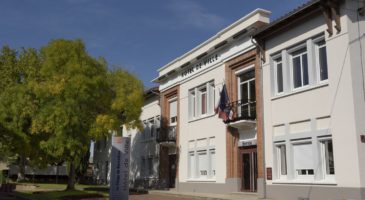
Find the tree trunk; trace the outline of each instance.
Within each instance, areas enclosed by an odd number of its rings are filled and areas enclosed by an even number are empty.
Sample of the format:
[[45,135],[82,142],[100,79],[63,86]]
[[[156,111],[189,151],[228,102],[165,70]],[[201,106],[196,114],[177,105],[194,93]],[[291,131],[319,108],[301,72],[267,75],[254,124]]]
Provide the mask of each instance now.
[[56,167],[56,184],[58,184],[58,180],[59,170],[59,164],[57,164]]
[[66,190],[74,190],[75,188],[75,166],[73,161],[69,163],[71,164],[70,165],[68,175],[68,181]]
[[20,182],[25,180],[25,164],[26,160],[24,155],[20,155],[19,162],[19,170],[17,180],[17,182]]

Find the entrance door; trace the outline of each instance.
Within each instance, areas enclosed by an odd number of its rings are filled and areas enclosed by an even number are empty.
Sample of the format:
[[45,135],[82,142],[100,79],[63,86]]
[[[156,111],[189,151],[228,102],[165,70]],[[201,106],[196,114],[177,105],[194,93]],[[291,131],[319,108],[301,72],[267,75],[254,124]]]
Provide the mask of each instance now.
[[170,171],[169,178],[169,188],[175,188],[176,171],[176,154],[171,154],[173,155],[169,155],[169,169],[170,167],[169,173]]
[[248,149],[242,150],[241,156],[242,160],[242,166],[241,177],[242,183],[241,190],[244,191],[254,192],[257,191],[257,153],[256,148],[252,149]]

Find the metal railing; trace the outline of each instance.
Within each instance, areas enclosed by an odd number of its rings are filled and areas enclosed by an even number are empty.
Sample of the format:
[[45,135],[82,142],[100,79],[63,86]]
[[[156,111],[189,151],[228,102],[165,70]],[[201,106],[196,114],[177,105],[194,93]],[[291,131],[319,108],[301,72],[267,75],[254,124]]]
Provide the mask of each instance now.
[[250,99],[246,100],[240,100],[233,102],[229,103],[228,108],[232,111],[232,115],[231,118],[226,121],[225,122],[225,123],[236,122],[234,121],[245,120],[255,120],[256,118],[256,101],[249,100]]
[[156,136],[156,138],[157,142],[161,143],[162,142],[176,142],[176,126],[169,126],[165,128],[161,128],[158,132]]

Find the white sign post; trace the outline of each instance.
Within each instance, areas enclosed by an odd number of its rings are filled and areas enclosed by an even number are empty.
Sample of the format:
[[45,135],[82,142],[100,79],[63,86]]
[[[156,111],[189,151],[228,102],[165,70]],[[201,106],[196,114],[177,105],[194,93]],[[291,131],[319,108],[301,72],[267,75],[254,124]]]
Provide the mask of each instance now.
[[117,136],[113,136],[112,139],[111,163],[110,191],[110,195],[109,200],[128,200],[129,190],[129,170],[130,148],[130,138],[126,137]]

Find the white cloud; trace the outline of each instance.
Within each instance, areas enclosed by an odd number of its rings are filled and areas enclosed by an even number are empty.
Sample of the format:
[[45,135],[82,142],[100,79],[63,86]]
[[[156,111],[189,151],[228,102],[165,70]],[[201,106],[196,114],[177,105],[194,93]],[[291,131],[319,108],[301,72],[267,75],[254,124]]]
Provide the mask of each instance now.
[[173,0],[167,5],[167,9],[169,9],[179,21],[180,26],[187,27],[202,28],[207,29],[213,28],[213,29],[221,27],[224,24],[225,20],[220,16],[213,13],[210,13],[204,9],[204,7],[196,2],[188,0]]

